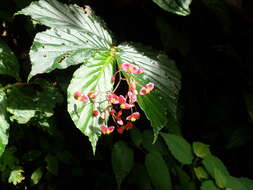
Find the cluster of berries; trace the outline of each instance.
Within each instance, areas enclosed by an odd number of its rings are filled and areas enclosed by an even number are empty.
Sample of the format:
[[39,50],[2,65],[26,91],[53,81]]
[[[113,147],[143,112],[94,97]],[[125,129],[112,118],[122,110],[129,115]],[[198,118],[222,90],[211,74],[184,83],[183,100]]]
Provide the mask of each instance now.
[[[109,105],[103,111],[95,109],[92,111],[93,117],[99,117],[103,120],[105,120],[107,114],[110,114],[117,127],[118,133],[123,134],[124,130],[128,130],[133,127],[133,123],[140,118],[140,112],[134,111],[135,103],[137,100],[138,93],[140,95],[145,95],[149,93],[154,89],[154,83],[149,83],[142,87],[139,92],[136,89],[136,82],[131,76],[126,79],[121,77],[121,74],[119,77],[119,81],[115,88],[112,92],[106,92],[105,98]],[[96,99],[99,92],[95,91],[90,91],[87,95],[80,92],[74,92],[74,98],[82,102],[86,103],[90,101],[92,103],[96,103]],[[128,73],[135,74],[139,74],[143,73],[143,69],[131,64],[126,63],[121,65],[120,70],[115,73],[111,80],[114,84],[115,80],[115,75],[121,71],[124,71]],[[119,96],[114,93],[122,80],[126,80],[128,85],[128,90],[127,95],[123,96],[124,95],[119,95]],[[100,131],[101,129],[102,134],[109,134],[113,132],[116,126],[110,126],[104,125],[100,127]],[[122,118],[123,114],[123,110],[129,110],[130,114],[125,119],[126,121],[125,124]]]

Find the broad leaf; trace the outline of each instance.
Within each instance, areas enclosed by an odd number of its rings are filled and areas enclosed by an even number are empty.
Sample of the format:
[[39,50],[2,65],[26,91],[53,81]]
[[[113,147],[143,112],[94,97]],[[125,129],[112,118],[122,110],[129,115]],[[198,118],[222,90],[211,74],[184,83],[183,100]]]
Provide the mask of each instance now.
[[119,189],[124,178],[128,175],[132,168],[134,163],[134,155],[133,150],[126,145],[123,141],[118,141],[120,142],[115,143],[112,150],[112,167],[115,174]]
[[208,181],[204,181],[201,185],[201,190],[219,190],[219,188],[215,185],[213,181],[209,180]]
[[243,178],[239,178],[240,182],[248,189],[246,190],[252,190],[253,188],[253,180],[248,178],[242,177]]
[[96,16],[91,8],[87,7],[84,9],[75,5],[66,5],[61,3],[56,0],[41,0],[33,2],[27,7],[16,13],[17,14],[22,14],[31,16],[33,20],[52,28],[63,29],[71,29],[76,30],[85,34],[88,33],[91,35],[95,36],[107,44],[111,44],[112,40],[110,35],[105,28],[105,23]]
[[135,146],[140,147],[141,144],[143,140],[142,134],[138,128],[132,128],[134,129],[130,130],[130,135],[131,139]]
[[6,97],[5,93],[2,91],[0,91],[0,157],[1,157],[3,153],[8,142],[8,136],[9,123],[7,118],[6,107],[7,106]]
[[98,38],[94,37],[87,33],[83,33],[75,30],[67,29],[60,30],[56,29],[51,29],[44,32],[38,33],[35,38],[32,46],[30,50],[30,55],[32,66],[32,70],[29,76],[30,78],[35,75],[41,73],[46,73],[50,72],[55,69],[63,69],[71,65],[74,65],[82,63],[89,57],[100,49],[105,49],[110,47],[104,44],[102,40],[100,41]]
[[56,156],[50,154],[46,156],[45,160],[47,163],[47,167],[46,167],[49,172],[55,175],[58,175],[59,166],[58,166],[59,164]]
[[148,154],[147,154],[145,158],[145,165],[147,169],[149,175],[153,185],[154,185],[156,189],[163,190],[172,190],[171,177],[167,166],[161,154],[157,152],[152,152]]
[[183,164],[191,164],[193,159],[193,155],[191,146],[183,137],[172,134],[168,134],[162,133],[161,135],[165,141],[168,147],[172,154],[177,160]]
[[7,75],[17,78],[15,79],[19,79],[19,65],[15,55],[14,54],[5,42],[0,39],[0,75]]
[[159,54],[151,50],[142,47],[126,45],[118,45],[117,60],[119,64],[128,63],[136,65],[144,70],[144,74],[135,74],[131,75],[124,72],[124,74],[127,78],[132,77],[137,81],[137,90],[139,90],[149,82],[154,83],[155,86],[153,91],[149,94],[141,96],[140,94],[138,97],[138,103],[150,121],[153,128],[154,134],[154,139],[155,141],[160,130],[173,120],[177,120],[177,99],[180,88],[180,74],[177,69],[174,62],[164,55]]
[[230,176],[228,176],[227,179],[227,183],[226,188],[230,190],[248,190],[247,186],[238,178]]
[[192,1],[193,0],[153,0],[153,2],[154,2],[158,5],[163,9],[169,12],[171,12],[180,15],[185,16],[190,14],[190,10],[189,7]]
[[47,26],[51,27],[52,29],[40,33],[36,35],[35,39],[30,51],[30,55],[32,64],[32,70],[28,78],[40,73],[47,73],[57,68],[59,69],[63,69],[71,65],[79,64],[99,50],[109,49],[112,44],[112,40],[108,32],[104,28],[97,17],[93,13],[89,8],[89,14],[79,7],[71,5],[69,6],[62,4],[55,0],[42,0],[37,2],[33,2],[30,6],[18,12],[18,14],[30,15],[34,20],[38,21]]
[[[82,65],[74,74],[70,84],[68,88],[68,111],[72,119],[77,127],[87,136],[88,136],[93,148],[93,152],[95,153],[96,144],[101,133],[99,128],[102,124],[106,124],[108,118],[108,114],[104,121],[101,122],[101,118],[100,120],[99,117],[94,117],[92,113],[93,109],[97,109],[101,111],[104,110],[107,105],[105,96],[105,92],[112,91],[113,85],[111,82],[111,78],[113,75],[113,70],[114,56],[111,52],[107,51],[101,51],[91,58],[87,60],[86,65]],[[96,98],[96,102],[101,102],[100,104],[96,103],[94,104],[90,102],[86,103],[79,101],[74,98],[74,92],[80,92],[86,94],[91,91],[96,91],[100,92]]]

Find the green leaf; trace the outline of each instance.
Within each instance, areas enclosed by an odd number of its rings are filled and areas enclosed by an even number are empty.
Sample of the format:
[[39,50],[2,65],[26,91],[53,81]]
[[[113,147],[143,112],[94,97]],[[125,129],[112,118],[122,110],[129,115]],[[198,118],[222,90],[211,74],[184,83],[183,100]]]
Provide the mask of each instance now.
[[239,178],[240,182],[248,189],[246,190],[252,190],[253,188],[253,180],[248,178],[242,177],[243,178]]
[[43,173],[43,171],[41,167],[38,168],[32,173],[31,178],[32,184],[36,185],[36,184],[40,183],[39,182],[42,177]]
[[150,152],[152,153],[148,153],[145,158],[145,165],[147,169],[149,175],[153,185],[154,185],[156,189],[163,190],[172,190],[171,177],[169,171],[165,162],[161,154],[157,152]]
[[132,168],[134,163],[134,155],[133,150],[126,145],[123,141],[118,141],[120,142],[115,143],[112,150],[112,166],[118,185],[119,189],[120,187],[120,186],[125,177],[128,175]]
[[22,182],[25,178],[23,175],[23,171],[24,173],[23,169],[19,168],[19,169],[12,170],[9,177],[8,181],[9,183],[13,183],[13,185],[16,185]]
[[4,151],[6,146],[8,143],[8,138],[9,136],[8,131],[9,127],[9,123],[6,110],[7,105],[6,96],[4,92],[2,91],[0,91],[0,157],[1,157]]
[[10,169],[13,170],[17,168],[19,164],[19,160],[17,158],[14,154],[17,150],[17,148],[13,146],[11,147],[6,148],[6,149],[3,154],[1,158],[0,156],[0,171],[2,171],[2,172]]
[[189,7],[192,1],[193,0],[153,0],[153,2],[154,2],[158,5],[163,9],[169,12],[171,12],[180,15],[185,16],[190,14],[190,10]]
[[19,65],[15,55],[14,54],[5,42],[0,39],[0,75],[8,75],[14,77],[18,80],[19,80]]
[[219,188],[217,188],[217,187],[214,183],[213,181],[209,180],[208,181],[204,181],[201,185],[201,190],[219,190]]
[[173,156],[180,162],[183,164],[191,164],[193,159],[193,155],[192,151],[191,146],[183,137],[172,134],[168,134],[162,133],[161,135],[166,143]]
[[118,48],[117,56],[117,60],[119,64],[128,63],[135,65],[145,70],[143,74],[135,74],[131,75],[128,73],[124,72],[125,77],[129,78],[132,77],[136,80],[137,84],[137,90],[139,90],[148,83],[154,83],[155,86],[153,91],[149,94],[141,96],[140,94],[138,97],[138,103],[141,108],[145,113],[146,117],[150,120],[154,133],[154,142],[157,137],[160,130],[172,121],[177,120],[177,99],[180,88],[180,74],[177,69],[174,62],[164,55],[157,53],[153,50],[138,46],[120,45]]
[[247,188],[242,181],[238,178],[232,177],[233,176],[228,176],[227,179],[227,183],[226,188],[229,190],[248,190]]
[[211,154],[210,150],[209,149],[209,145],[203,144],[205,143],[197,142],[193,142],[193,151],[195,154],[197,156],[201,158],[205,158],[204,157]]
[[97,38],[103,41],[97,43],[108,43],[103,45],[106,46],[112,43],[111,37],[107,30],[105,29],[105,25],[103,21],[98,18],[90,7],[85,7],[85,9],[76,5],[66,5],[61,3],[56,0],[42,0],[33,2],[27,7],[16,13],[17,14],[22,14],[26,15],[31,16],[33,20],[52,28],[72,30],[72,29],[83,33],[84,34],[89,34]]
[[135,145],[136,147],[140,147],[141,144],[143,139],[142,134],[138,128],[133,128],[135,129],[130,130],[130,136],[132,141]]
[[208,177],[209,177],[207,173],[203,167],[195,167],[194,170],[196,177],[200,180],[204,179],[208,179]]
[[224,165],[220,159],[212,155],[209,155],[204,158],[202,162],[204,166],[207,170],[210,175],[214,178],[215,178],[215,169],[221,170],[220,171],[221,173],[226,176],[229,176],[229,173]]
[[[91,9],[87,7],[85,11],[83,8],[72,5],[68,6],[55,0],[40,0],[40,1],[31,3],[31,5],[16,14],[21,14],[30,15],[35,20],[43,24],[52,28],[52,29],[40,33],[36,35],[35,39],[30,51],[30,55],[32,64],[32,70],[29,76],[29,78],[39,73],[48,73],[55,69],[63,69],[71,65],[79,64],[83,62],[92,55],[99,50],[109,49],[112,45],[112,39],[108,32],[105,30],[103,22],[97,17],[96,17]],[[85,12],[90,12],[89,14]]]
[[216,183],[219,188],[224,188],[226,187],[227,179],[226,181],[227,176],[224,175],[219,169],[215,168],[214,171],[214,178]]
[[49,172],[57,176],[58,174],[58,161],[56,156],[49,154],[48,154],[45,159],[45,160],[47,163],[47,167],[46,167]]
[[29,86],[16,86],[10,89],[7,94],[8,96],[8,104],[7,111],[11,113],[12,115],[10,118],[17,121],[18,123],[23,124],[27,123],[29,121],[34,117],[39,114],[43,114],[47,117],[51,117],[52,116],[54,112],[54,108],[56,104],[57,103],[61,102],[62,98],[62,97],[56,88],[51,84],[43,80],[35,80],[32,85],[38,85],[39,87],[43,89],[41,91],[37,91]]
[[179,179],[180,184],[183,190],[195,190],[197,189],[195,184],[194,182],[184,170],[177,166],[175,168],[177,175]]
[[[105,109],[108,104],[106,102],[105,92],[112,91],[113,85],[111,82],[111,78],[113,75],[113,70],[114,56],[112,52],[106,51],[99,52],[93,57],[86,61],[86,65],[83,65],[75,72],[68,88],[68,111],[77,128],[81,130],[86,136],[88,136],[93,148],[93,152],[95,153],[96,146],[98,139],[101,134],[99,127],[103,124],[105,125],[108,118],[108,114],[105,120],[101,121],[98,117],[93,117],[92,111],[95,109],[102,111]],[[93,104],[92,102],[84,103],[75,99],[73,95],[76,91],[86,94],[91,91],[95,91],[102,92],[97,95],[96,102],[102,102]]]
[[42,73],[46,73],[50,72],[55,69],[62,69],[66,68],[71,65],[74,65],[82,63],[88,58],[92,55],[99,50],[109,48],[109,46],[101,40],[87,33],[83,33],[79,31],[68,29],[64,29],[60,30],[55,28],[39,33],[36,35],[32,46],[30,50],[30,55],[32,66],[32,70],[29,75],[29,78],[37,74]]

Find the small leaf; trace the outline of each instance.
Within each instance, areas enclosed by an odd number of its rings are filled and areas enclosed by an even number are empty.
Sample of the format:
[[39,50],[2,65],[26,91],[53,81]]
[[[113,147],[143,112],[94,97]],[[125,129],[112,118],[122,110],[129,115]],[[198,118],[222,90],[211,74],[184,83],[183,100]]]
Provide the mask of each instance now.
[[23,175],[23,171],[24,173],[23,169],[19,168],[19,169],[12,170],[9,177],[8,181],[9,183],[13,183],[13,185],[16,185],[22,182],[25,178]]
[[173,156],[180,162],[183,164],[191,164],[193,159],[193,155],[192,151],[191,146],[183,137],[171,134],[162,133],[161,135],[166,143]]
[[38,168],[32,173],[31,178],[32,184],[34,185],[38,184],[41,178],[42,178],[43,172],[42,168],[40,167]]
[[220,159],[214,156],[210,155],[204,158],[202,162],[204,166],[210,175],[214,178],[215,178],[215,169],[221,170],[220,171],[221,173],[226,176],[229,176],[229,173],[224,165]]
[[57,176],[58,174],[58,161],[56,156],[50,154],[46,156],[45,160],[47,163],[47,167],[46,167],[49,172]]
[[0,74],[7,75],[14,77],[18,80],[19,80],[19,65],[16,56],[14,54],[5,42],[0,39]]
[[165,162],[160,153],[156,152],[150,152],[152,153],[148,153],[145,158],[145,165],[147,169],[149,175],[153,185],[154,185],[156,189],[163,190],[172,190],[171,177],[169,171]]
[[143,139],[142,134],[138,128],[133,128],[135,129],[130,130],[130,135],[132,142],[136,145],[134,146],[140,147],[141,144]]
[[125,177],[128,175],[131,170],[133,166],[134,160],[134,155],[133,150],[128,147],[124,142],[120,141],[116,143],[115,143],[112,150],[112,166],[114,173],[115,174],[118,186],[120,189],[120,186]]
[[[86,65],[83,65],[75,72],[68,88],[68,111],[77,128],[81,130],[86,136],[88,136],[93,148],[93,152],[95,153],[96,146],[98,139],[101,134],[99,127],[103,124],[106,125],[107,121],[109,115],[107,114],[105,119],[101,123],[101,119],[98,117],[93,117],[92,113],[95,108],[103,111],[108,105],[105,100],[106,100],[105,92],[112,91],[113,85],[111,82],[111,77],[113,76],[113,72],[114,56],[108,51],[103,52],[99,52],[93,57],[88,60]],[[80,92],[86,94],[91,91],[98,91],[99,93],[96,99],[96,102],[102,102],[94,104],[91,102],[86,103],[79,101],[74,98],[74,92]]]
[[215,185],[213,181],[209,180],[208,181],[204,181],[201,185],[201,190],[219,190],[219,188]]
[[190,14],[190,10],[189,7],[192,1],[193,0],[153,0],[153,2],[154,2],[158,5],[163,9],[169,12],[171,12],[180,15],[185,16]]
[[202,167],[195,167],[194,170],[195,174],[200,181],[203,179],[208,179],[208,175],[204,168]]
[[141,108],[145,113],[146,117],[150,120],[154,133],[154,141],[155,141],[161,129],[166,126],[172,121],[177,121],[177,99],[180,88],[180,74],[177,69],[175,65],[174,61],[170,60],[167,56],[157,53],[154,50],[139,46],[123,45],[119,45],[117,53],[117,60],[119,64],[128,63],[135,65],[143,69],[144,73],[140,74],[130,75],[129,73],[123,72],[126,78],[134,78],[137,83],[137,89],[138,91],[144,86],[149,83],[154,83],[154,90],[150,92],[150,94],[138,96],[138,103]]
[[201,158],[205,158],[204,157],[211,154],[210,150],[209,149],[209,145],[203,144],[205,143],[197,142],[193,142],[193,151],[195,154],[197,156]]
[[216,183],[219,188],[224,188],[226,187],[226,183],[227,179],[226,181],[227,176],[224,175],[219,169],[215,168],[214,171],[214,178]]
[[2,91],[0,91],[0,157],[1,157],[4,151],[7,144],[8,144],[8,140],[9,134],[8,135],[9,123],[8,118],[6,110],[7,104],[6,98],[6,94]]

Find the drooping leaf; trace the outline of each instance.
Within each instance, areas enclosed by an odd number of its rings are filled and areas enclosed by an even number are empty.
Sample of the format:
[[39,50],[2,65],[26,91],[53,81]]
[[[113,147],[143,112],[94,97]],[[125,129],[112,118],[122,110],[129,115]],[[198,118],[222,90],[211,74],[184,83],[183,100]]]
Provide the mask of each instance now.
[[[87,60],[86,65],[83,65],[75,72],[68,88],[68,111],[77,128],[81,130],[86,136],[88,136],[93,148],[93,152],[95,153],[96,144],[101,133],[99,128],[102,124],[106,124],[108,117],[108,113],[105,119],[101,121],[98,117],[94,117],[92,113],[93,110],[96,109],[100,110],[100,112],[104,111],[104,110],[108,104],[104,101],[106,100],[105,92],[112,91],[113,85],[111,82],[111,78],[113,75],[113,70],[114,56],[111,52],[107,51],[101,51],[91,58]],[[95,91],[99,92],[95,102],[102,102],[93,104],[92,102],[85,103],[77,100],[73,97],[75,92],[80,92],[86,94],[91,91]]]
[[193,180],[194,179],[191,179],[189,175],[181,168],[177,166],[175,168],[177,175],[179,179],[180,184],[182,189],[187,190],[196,190],[196,185]]
[[125,177],[128,175],[132,168],[134,163],[134,155],[133,150],[126,145],[123,141],[118,141],[120,142],[115,143],[112,150],[112,166],[118,185],[119,189],[120,187],[120,186]]
[[166,143],[173,156],[180,162],[183,164],[191,164],[193,159],[193,155],[191,146],[183,137],[172,134],[168,134],[162,133],[161,135]]
[[226,187],[227,180],[227,176],[222,172],[218,169],[216,167],[214,170],[214,178],[216,183],[219,188],[221,188],[221,189]]
[[172,186],[170,173],[168,168],[162,156],[159,152],[150,152],[152,153],[148,153],[145,158],[145,165],[146,167],[152,183],[155,187],[156,189],[163,190],[172,190]]
[[219,188],[215,185],[213,181],[209,180],[205,181],[201,184],[201,190],[219,190]]
[[36,185],[36,184],[40,183],[39,182],[42,177],[43,173],[43,171],[41,167],[38,168],[32,173],[31,178],[32,184]]
[[190,10],[189,7],[192,1],[193,0],[153,0],[153,2],[154,2],[158,5],[163,9],[169,12],[171,12],[180,15],[185,16],[190,14]]
[[154,139],[155,141],[160,130],[173,120],[177,120],[177,98],[180,88],[180,74],[176,67],[174,62],[164,55],[162,55],[144,47],[125,45],[118,46],[117,59],[118,63],[129,63],[137,66],[144,69],[144,73],[140,74],[131,74],[124,72],[126,78],[132,77],[136,80],[137,84],[137,90],[139,90],[148,83],[154,83],[154,90],[150,94],[138,96],[138,103],[143,111],[145,112],[146,117],[150,120],[154,133]]
[[6,94],[2,91],[0,91],[0,157],[1,157],[4,151],[6,146],[8,143],[8,138],[9,136],[8,134],[9,124],[6,109],[7,105]]
[[141,144],[143,140],[142,134],[138,128],[133,128],[135,129],[130,130],[130,135],[132,142],[136,145],[134,146],[140,147]]
[[29,78],[39,73],[47,73],[57,68],[62,69],[72,65],[79,64],[99,50],[109,49],[112,44],[112,40],[111,37],[105,28],[103,23],[99,18],[95,16],[93,12],[90,8],[85,9],[72,5],[67,6],[55,0],[40,0],[40,1],[31,3],[31,5],[16,14],[21,14],[30,15],[35,20],[43,24],[52,28],[52,29],[40,33],[36,35],[35,39],[30,51],[30,55],[32,64],[32,70],[29,76]]
[[14,54],[5,42],[0,39],[0,75],[8,75],[14,77],[18,80],[19,80],[19,65],[15,55]]
[[195,154],[197,156],[201,158],[205,158],[204,157],[211,154],[210,150],[209,149],[209,145],[203,144],[205,143],[197,142],[193,142],[193,151]]

